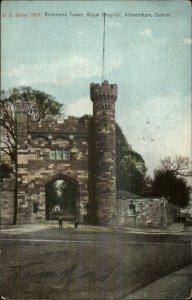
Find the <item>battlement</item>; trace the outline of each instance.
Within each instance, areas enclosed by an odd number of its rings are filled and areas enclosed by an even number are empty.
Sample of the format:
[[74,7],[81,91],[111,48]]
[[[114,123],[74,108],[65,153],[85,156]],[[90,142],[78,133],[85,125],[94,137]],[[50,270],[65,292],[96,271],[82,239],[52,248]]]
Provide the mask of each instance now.
[[118,88],[117,84],[109,84],[108,81],[105,80],[102,84],[96,83],[91,83],[90,88],[90,97],[92,101],[106,100],[110,100],[115,101],[117,100],[117,92]]
[[28,128],[28,133],[39,132],[56,132],[63,132],[61,133],[72,132],[87,133],[89,122],[89,120],[85,118],[85,119],[72,116],[68,116],[68,118],[61,121],[54,120],[53,118],[49,118],[38,122],[31,120],[29,121]]
[[19,112],[17,113],[21,112],[25,112],[25,114],[28,110],[28,103],[24,100],[20,99],[22,100],[17,100],[16,105],[16,113]]

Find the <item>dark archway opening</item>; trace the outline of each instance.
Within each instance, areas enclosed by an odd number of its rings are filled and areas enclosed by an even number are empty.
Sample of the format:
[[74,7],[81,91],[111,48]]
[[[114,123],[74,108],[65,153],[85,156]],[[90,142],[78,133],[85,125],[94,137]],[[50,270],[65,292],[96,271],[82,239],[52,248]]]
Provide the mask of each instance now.
[[60,216],[64,220],[71,220],[71,221],[78,217],[78,186],[76,181],[66,178],[61,177],[53,180],[47,183],[45,187],[46,205],[46,220],[57,220]]

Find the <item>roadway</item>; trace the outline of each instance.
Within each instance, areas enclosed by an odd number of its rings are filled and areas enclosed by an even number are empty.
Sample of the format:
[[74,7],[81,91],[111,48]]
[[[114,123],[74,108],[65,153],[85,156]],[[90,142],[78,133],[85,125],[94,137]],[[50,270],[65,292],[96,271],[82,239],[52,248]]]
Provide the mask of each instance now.
[[88,299],[95,300],[106,299],[104,300],[122,299],[129,294],[131,294],[155,281],[162,277],[174,272],[191,263],[191,234],[168,234],[152,233],[148,234],[144,233],[125,232],[113,228],[97,230],[88,229],[81,226],[76,230],[71,227],[66,225],[64,229],[59,229],[55,226],[38,229],[38,227],[31,227],[31,230],[1,230],[1,249],[0,284],[2,288],[2,295],[10,299],[26,300],[31,299],[48,299],[52,300],[57,299],[66,299],[83,300]]

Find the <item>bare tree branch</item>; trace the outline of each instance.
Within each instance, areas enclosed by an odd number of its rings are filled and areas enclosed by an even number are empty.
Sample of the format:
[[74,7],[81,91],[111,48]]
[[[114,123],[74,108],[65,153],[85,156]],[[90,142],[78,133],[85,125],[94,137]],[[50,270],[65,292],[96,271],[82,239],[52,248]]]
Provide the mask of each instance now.
[[162,160],[161,159],[161,163],[164,170],[173,172],[176,175],[183,176],[187,177],[192,176],[192,163],[189,159],[189,157],[183,156],[177,156],[173,159],[169,156]]

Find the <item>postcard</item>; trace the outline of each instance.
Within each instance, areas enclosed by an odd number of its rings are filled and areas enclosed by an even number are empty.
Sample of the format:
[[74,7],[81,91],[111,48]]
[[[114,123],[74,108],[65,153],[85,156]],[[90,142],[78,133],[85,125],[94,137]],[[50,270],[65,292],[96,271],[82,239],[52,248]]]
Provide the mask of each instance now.
[[113,1],[88,1],[84,0],[70,1],[34,1],[3,1],[1,13],[1,102],[0,117],[1,129],[0,178],[1,228],[0,265],[1,299],[19,300],[40,299],[53,300],[58,299],[75,300],[192,299],[192,247],[192,178],[191,89],[191,1],[131,1],[127,0]]

